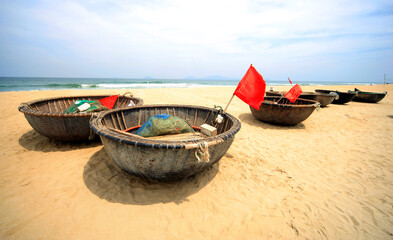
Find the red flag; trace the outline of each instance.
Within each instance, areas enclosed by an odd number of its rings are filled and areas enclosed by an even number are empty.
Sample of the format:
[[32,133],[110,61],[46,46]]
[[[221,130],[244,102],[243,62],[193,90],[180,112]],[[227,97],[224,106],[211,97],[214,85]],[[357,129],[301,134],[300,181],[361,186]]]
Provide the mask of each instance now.
[[255,68],[251,65],[247,72],[239,83],[234,93],[238,97],[243,101],[255,109],[258,110],[264,99],[266,84],[261,74],[258,73]]
[[296,85],[291,88],[284,96],[290,101],[293,103],[296,101],[302,92],[301,88],[300,87],[297,83]]
[[112,109],[116,102],[118,98],[118,95],[112,95],[114,96],[110,96],[99,100],[103,106],[105,106],[109,108],[107,109]]
[[288,76],[288,79],[291,85],[292,85],[292,82]]

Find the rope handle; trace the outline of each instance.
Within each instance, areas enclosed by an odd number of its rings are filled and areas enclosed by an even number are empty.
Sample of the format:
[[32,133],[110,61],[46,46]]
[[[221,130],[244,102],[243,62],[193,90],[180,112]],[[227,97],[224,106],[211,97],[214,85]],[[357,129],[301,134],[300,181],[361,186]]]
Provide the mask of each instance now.
[[318,101],[317,103],[312,106],[315,106],[317,111],[320,111],[321,109],[321,105]]
[[[97,121],[97,119],[101,116],[102,112],[101,110],[101,112],[97,112],[92,114],[89,121],[89,125],[90,125],[94,122],[92,121]],[[90,126],[89,130],[90,130],[89,134],[89,138],[87,139],[92,140],[94,139],[96,135],[93,130],[91,126]]]
[[[210,161],[210,156],[208,146],[209,148],[209,146],[207,142],[203,142],[198,144],[199,146],[197,150],[195,152],[195,156],[199,162],[203,161],[207,163]],[[201,157],[198,156],[200,155]]]
[[[185,148],[186,149],[196,149],[200,148],[200,143],[194,143],[185,145],[184,144]],[[224,140],[220,139],[217,140],[212,142],[205,142],[208,147],[213,146],[218,144],[224,142]]]

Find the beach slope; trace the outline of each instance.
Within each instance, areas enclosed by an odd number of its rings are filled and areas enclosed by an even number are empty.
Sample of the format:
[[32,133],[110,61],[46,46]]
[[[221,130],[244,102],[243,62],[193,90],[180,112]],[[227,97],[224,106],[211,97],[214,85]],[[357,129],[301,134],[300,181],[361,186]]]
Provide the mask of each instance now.
[[[390,92],[379,104],[351,102],[344,105],[330,105],[315,112],[305,121],[293,127],[280,127],[261,122],[253,118],[248,106],[236,97],[227,110],[242,122],[242,127],[231,147],[222,159],[211,168],[198,175],[178,182],[164,183],[145,180],[125,174],[110,159],[100,142],[86,143],[65,143],[49,139],[35,132],[17,108],[20,103],[40,98],[70,95],[99,94],[114,94],[132,91],[134,95],[143,99],[146,104],[166,103],[199,105],[211,107],[218,105],[225,107],[236,87],[116,90],[80,90],[9,92],[0,93],[2,101],[0,108],[0,239],[266,239],[393,239],[393,85],[375,85],[370,86],[304,86],[302,91],[312,91],[318,88],[338,90],[352,90],[356,87],[364,91]],[[290,87],[276,87],[275,90],[288,90]]]

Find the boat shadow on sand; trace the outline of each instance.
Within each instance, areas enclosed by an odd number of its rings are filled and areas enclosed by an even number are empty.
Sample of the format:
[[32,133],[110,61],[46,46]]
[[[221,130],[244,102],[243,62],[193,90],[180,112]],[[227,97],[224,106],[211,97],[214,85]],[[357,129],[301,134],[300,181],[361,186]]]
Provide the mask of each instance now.
[[99,141],[99,137],[91,141],[69,142],[61,141],[49,138],[40,134],[34,130],[30,130],[22,135],[19,139],[19,144],[26,149],[31,151],[50,152],[54,152],[67,151],[81,149],[96,147],[103,144]]
[[283,126],[267,123],[260,121],[254,117],[251,113],[243,113],[238,116],[238,118],[243,122],[241,123],[246,123],[252,126],[261,127],[264,129],[274,129],[278,130],[293,129],[305,129],[305,125],[302,123],[298,123],[297,125],[291,126]]
[[188,200],[187,197],[196,193],[210,182],[218,172],[219,166],[218,162],[211,167],[198,174],[182,180],[170,182],[161,182],[153,180],[144,179],[136,176],[131,175],[121,170],[110,158],[103,147],[91,157],[84,167],[83,178],[86,185],[89,190],[100,198],[110,202],[126,204],[145,205],[174,202],[178,204]]

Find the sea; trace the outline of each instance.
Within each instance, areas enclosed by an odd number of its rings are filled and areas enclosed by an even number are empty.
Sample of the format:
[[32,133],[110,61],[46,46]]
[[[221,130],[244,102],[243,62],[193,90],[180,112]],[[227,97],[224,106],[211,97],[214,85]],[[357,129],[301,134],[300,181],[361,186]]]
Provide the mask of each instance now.
[[[49,90],[80,89],[129,89],[152,88],[181,88],[204,87],[229,86],[235,86],[239,83],[240,79],[226,80],[218,79],[145,79],[123,78],[59,78],[37,77],[0,77],[0,92],[15,91],[26,91]],[[294,82],[302,86],[313,85],[364,85],[383,84],[383,82],[339,82],[335,81],[330,82],[318,81],[301,81],[299,82]],[[268,86],[281,86],[290,85],[289,80],[264,80]]]

